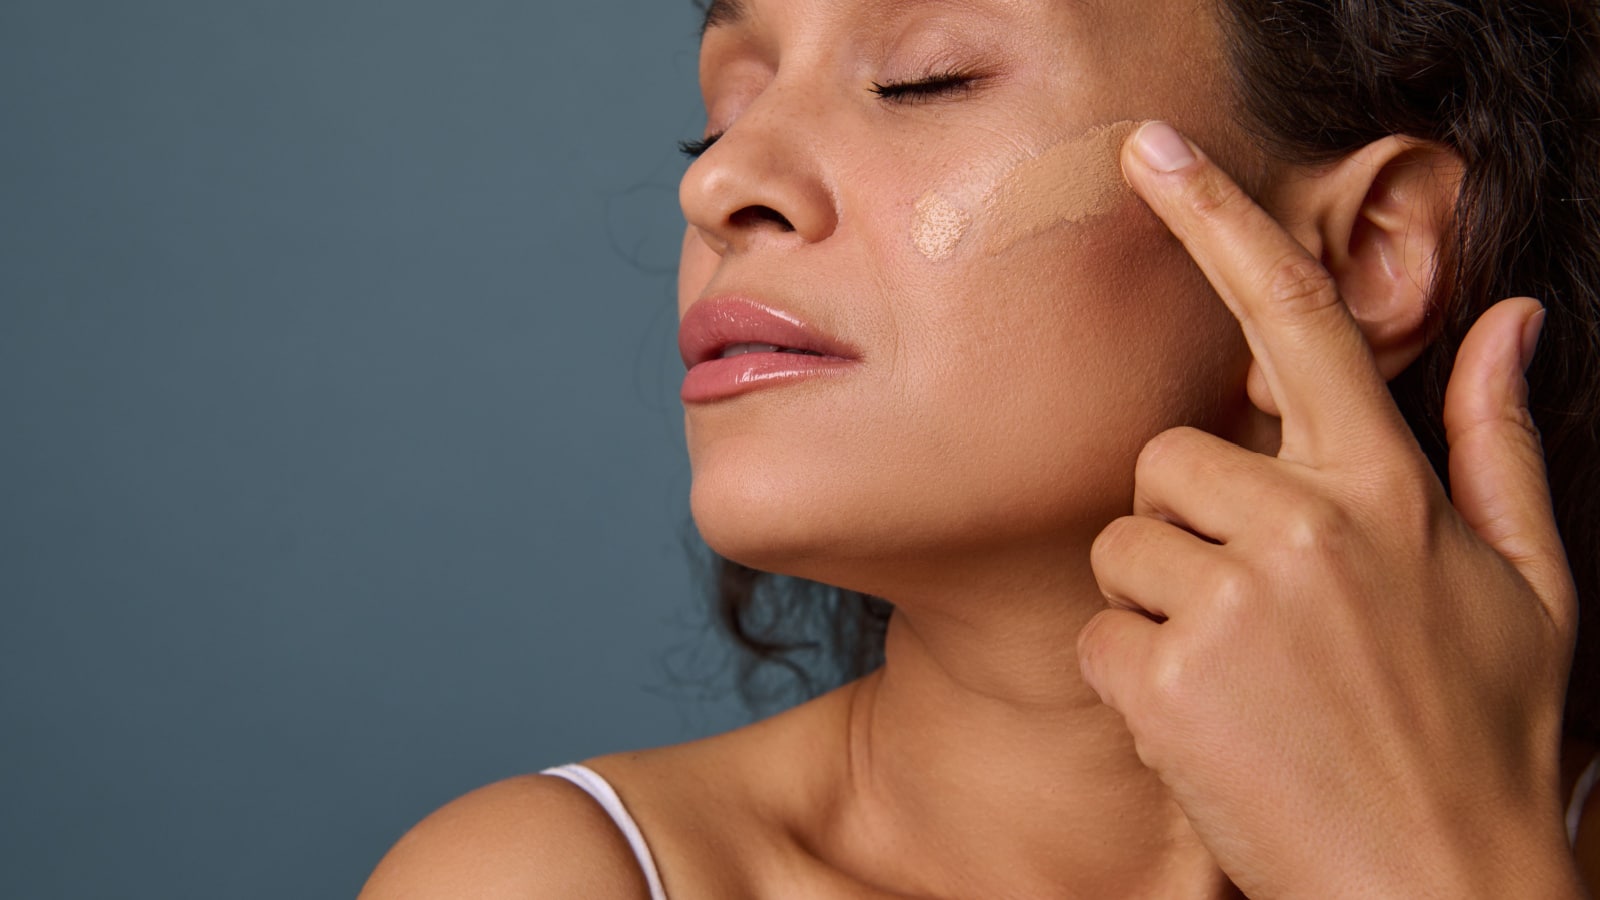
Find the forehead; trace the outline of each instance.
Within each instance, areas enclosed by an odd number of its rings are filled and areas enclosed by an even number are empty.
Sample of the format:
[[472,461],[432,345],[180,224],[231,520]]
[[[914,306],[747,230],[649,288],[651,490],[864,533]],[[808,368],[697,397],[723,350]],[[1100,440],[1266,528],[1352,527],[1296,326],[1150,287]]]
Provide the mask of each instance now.
[[1190,84],[1198,70],[1214,70],[1221,57],[1220,6],[1229,0],[694,0],[702,12],[701,39],[720,32],[782,32],[801,22],[831,22],[835,41],[850,36],[866,40],[889,33],[906,15],[945,14],[983,19],[1008,35],[1004,42],[1020,52],[1025,45],[1038,56],[1053,56],[1082,61],[1093,59],[1105,69],[1121,69],[1141,82],[1173,75]]
[[[1048,101],[1067,103],[1089,118],[1106,121],[1158,118],[1173,122],[1248,180],[1255,181],[1261,154],[1239,132],[1237,109],[1240,97],[1227,56],[1227,16],[1220,14],[1231,0],[695,0],[703,12],[702,33],[779,30],[800,21],[831,22],[829,39],[879,40],[878,25],[889,34],[903,15],[939,10],[955,14],[963,35],[1003,35],[1000,68],[1026,70],[1022,83],[1064,92]],[[971,29],[960,13],[978,13],[998,27]],[[988,52],[990,41],[980,36],[970,46]],[[726,46],[719,36],[713,58],[725,58]],[[702,87],[706,86],[706,58],[702,53]]]
[[[1156,23],[1196,11],[1208,5],[1207,0],[1057,0],[989,0],[973,4],[1017,8],[1033,7],[1036,12],[1042,7],[1080,14],[1087,12],[1107,14],[1113,19],[1141,21],[1146,29],[1158,30]],[[702,38],[711,30],[738,26],[747,23],[755,12],[756,3],[751,0],[696,0],[696,4],[703,12],[700,33]],[[835,0],[839,5],[853,7],[853,12],[863,16],[879,16],[899,10],[904,11],[926,4],[928,0]]]

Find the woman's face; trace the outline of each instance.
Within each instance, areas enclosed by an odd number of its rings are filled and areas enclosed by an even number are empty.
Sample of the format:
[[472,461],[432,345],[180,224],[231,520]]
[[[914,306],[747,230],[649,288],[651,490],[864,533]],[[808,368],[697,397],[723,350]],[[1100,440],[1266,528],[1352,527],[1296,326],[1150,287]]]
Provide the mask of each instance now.
[[[680,191],[687,227],[679,276],[679,308],[692,354],[718,356],[728,343],[804,344],[842,358],[754,353],[695,368],[685,392],[694,517],[707,543],[726,556],[756,567],[892,596],[913,573],[931,579],[1001,549],[1082,544],[1131,505],[1133,463],[1145,440],[1179,423],[1227,433],[1245,416],[1246,351],[1233,320],[1173,238],[1121,180],[1115,157],[1132,120],[1163,118],[1180,126],[1224,162],[1244,157],[1229,126],[1220,43],[1208,5],[1187,0],[747,0],[715,11],[699,63],[710,134],[722,136],[688,168]],[[754,304],[804,326],[802,334],[738,312]]]

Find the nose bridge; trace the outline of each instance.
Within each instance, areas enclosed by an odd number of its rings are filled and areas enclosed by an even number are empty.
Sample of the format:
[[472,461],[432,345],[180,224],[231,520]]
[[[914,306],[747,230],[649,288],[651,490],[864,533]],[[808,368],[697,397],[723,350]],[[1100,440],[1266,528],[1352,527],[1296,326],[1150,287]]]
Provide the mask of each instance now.
[[734,250],[757,233],[777,231],[814,242],[831,234],[837,220],[832,191],[828,188],[826,160],[822,151],[827,117],[826,100],[814,84],[776,78],[744,109],[719,139],[687,169],[680,186],[680,202],[687,222],[701,230],[713,244]]

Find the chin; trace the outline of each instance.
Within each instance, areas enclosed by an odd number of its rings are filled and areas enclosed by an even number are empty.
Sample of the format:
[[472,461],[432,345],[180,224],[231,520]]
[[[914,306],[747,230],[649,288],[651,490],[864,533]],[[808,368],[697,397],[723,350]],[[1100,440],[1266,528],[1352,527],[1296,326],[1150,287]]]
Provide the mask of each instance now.
[[818,499],[829,495],[814,482],[806,484],[795,468],[781,465],[765,466],[766,471],[748,466],[718,465],[696,460],[690,496],[691,513],[701,537],[710,548],[723,557],[763,571],[816,579],[818,563],[836,553],[838,522],[829,523],[831,505]]
[[[697,468],[691,494],[691,512],[703,541],[720,556],[754,569],[863,592],[882,594],[900,581],[898,574],[913,560],[912,569],[926,564],[921,535],[909,534],[901,517],[874,506],[874,499],[841,486],[831,487],[817,481],[763,479],[746,473],[715,473]],[[800,473],[786,470],[791,477]]]
[[954,470],[945,474],[942,491],[929,488],[931,480],[802,453],[775,457],[768,446],[753,442],[719,442],[714,451],[701,446],[694,454],[690,510],[703,541],[720,556],[752,568],[884,597],[947,588],[951,580],[1048,543],[1056,554],[1072,540],[1074,516],[1066,514],[1091,501],[1087,496],[1041,502],[1039,494],[998,502],[990,481],[977,482],[976,493],[961,488],[973,473]]

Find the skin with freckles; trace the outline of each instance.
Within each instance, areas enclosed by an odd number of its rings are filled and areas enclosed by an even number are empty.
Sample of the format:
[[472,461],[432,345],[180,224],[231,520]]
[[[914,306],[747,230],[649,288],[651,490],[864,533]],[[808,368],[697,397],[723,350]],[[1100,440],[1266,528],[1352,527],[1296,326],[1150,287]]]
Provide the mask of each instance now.
[[[1241,895],[1206,839],[1243,833],[1226,822],[1192,821],[1166,777],[1143,758],[1127,720],[1088,683],[1081,670],[1078,637],[1109,602],[1090,557],[1100,534],[1135,508],[1141,451],[1157,436],[1188,425],[1244,453],[1275,454],[1284,438],[1268,386],[1236,319],[1180,240],[1121,177],[1132,123],[1163,118],[1192,138],[1304,246],[1339,272],[1357,343],[1372,342],[1378,387],[1416,358],[1425,272],[1450,180],[1410,176],[1451,167],[1447,153],[1416,167],[1411,144],[1378,145],[1354,163],[1304,170],[1263,160],[1233,125],[1218,28],[1209,4],[1187,0],[749,0],[714,17],[701,46],[700,79],[712,145],[689,166],[680,188],[686,227],[677,289],[680,318],[699,304],[733,297],[764,305],[856,349],[859,358],[825,378],[781,378],[737,395],[685,404],[695,523],[709,546],[742,564],[882,596],[894,604],[882,669],[756,725],[686,744],[585,760],[615,786],[646,837],[673,900],[740,898],[1221,898]],[[631,852],[586,796],[564,781],[534,776],[486,788],[444,808],[395,848],[363,897],[647,897]],[[1258,776],[1270,766],[1203,737],[1180,748]],[[1243,777],[1224,797],[1269,808]],[[1169,778],[1204,799],[1213,782]],[[1314,844],[1320,819],[1293,831]]]

